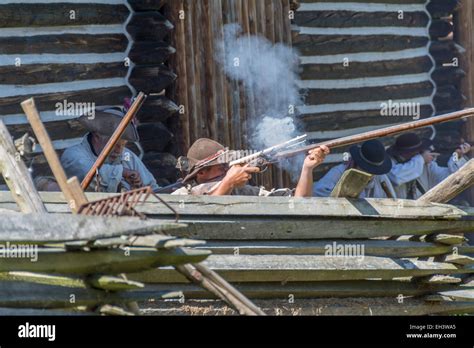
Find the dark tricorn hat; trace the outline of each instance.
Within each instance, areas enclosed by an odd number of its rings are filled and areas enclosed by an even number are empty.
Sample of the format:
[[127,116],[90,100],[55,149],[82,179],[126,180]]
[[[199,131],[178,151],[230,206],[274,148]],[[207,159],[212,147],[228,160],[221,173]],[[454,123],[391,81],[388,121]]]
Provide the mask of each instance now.
[[[89,113],[83,115],[78,118],[78,120],[87,130],[107,136],[111,136],[122,120],[125,115],[125,113],[122,108],[118,107],[104,106],[106,107],[99,107],[95,108],[93,116]],[[138,132],[133,120],[128,126],[122,136],[123,139],[133,142],[137,142],[139,138]]]
[[422,152],[423,151],[432,148],[432,141],[426,138],[422,139],[415,133],[406,133],[399,136],[396,140],[394,145],[390,147],[387,151],[390,155],[395,156],[410,153]]
[[392,162],[385,149],[383,145],[380,141],[376,140],[370,140],[365,142],[361,145],[355,145],[350,148],[350,151],[352,158],[359,168],[371,174],[378,175],[382,175],[387,173],[391,171],[392,166]]
[[187,162],[187,174],[184,180],[184,182],[188,181],[194,178],[198,172],[204,168],[210,167],[224,162],[222,156],[228,151],[225,147],[219,143],[213,140],[205,138],[201,138],[196,140],[193,144],[189,149],[186,157],[185,158]]

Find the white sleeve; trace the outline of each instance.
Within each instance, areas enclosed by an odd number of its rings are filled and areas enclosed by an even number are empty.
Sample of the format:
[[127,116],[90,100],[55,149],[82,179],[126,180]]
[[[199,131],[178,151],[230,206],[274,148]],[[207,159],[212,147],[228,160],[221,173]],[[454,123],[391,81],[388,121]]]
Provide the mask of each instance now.
[[430,186],[435,186],[446,178],[453,173],[460,169],[468,161],[464,157],[457,159],[454,155],[449,158],[448,167],[441,167],[434,161],[430,163]]
[[323,177],[313,185],[313,197],[329,197],[332,191],[341,177],[345,170],[345,165],[341,164],[332,168],[328,171],[324,177]]
[[457,157],[457,153],[453,153],[448,162],[448,167],[451,174],[455,172],[465,165],[468,161],[465,156],[461,157],[462,158]]
[[420,155],[416,155],[408,161],[404,163],[398,163],[392,160],[393,165],[391,171],[387,175],[394,186],[400,186],[406,183],[416,179],[422,175],[424,167],[424,158]]

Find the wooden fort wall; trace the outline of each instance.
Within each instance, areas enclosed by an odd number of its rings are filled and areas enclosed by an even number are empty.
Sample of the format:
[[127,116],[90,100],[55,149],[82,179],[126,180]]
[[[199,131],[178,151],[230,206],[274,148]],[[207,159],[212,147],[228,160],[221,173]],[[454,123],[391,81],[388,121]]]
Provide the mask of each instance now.
[[[15,138],[30,130],[20,106],[21,100],[34,96],[43,120],[58,152],[79,142],[85,131],[76,120],[79,114],[61,115],[56,114],[56,103],[72,102],[93,103],[97,106],[110,105],[123,105],[124,99],[142,91],[151,95],[138,116],[142,147],[145,152],[144,160],[158,178],[175,178],[174,164],[175,158],[167,152],[173,134],[167,128],[166,123],[169,117],[177,111],[177,105],[163,95],[163,90],[175,80],[176,76],[166,65],[167,58],[176,51],[166,41],[173,26],[160,12],[164,1],[132,0],[56,0],[22,1],[0,0],[0,117]],[[36,148],[37,156],[33,165],[35,175],[43,174],[48,171],[40,148]]]
[[[461,83],[467,69],[461,59],[465,50],[454,39],[453,32],[454,26],[453,15],[462,10],[458,1],[420,0],[407,0],[353,1],[349,4],[338,1],[303,0],[296,14],[293,43],[301,55],[301,86],[306,94],[306,105],[300,109],[300,117],[311,139],[316,142],[413,120],[413,115],[381,115],[382,103],[415,103],[420,105],[420,119],[460,109],[466,104]],[[424,135],[433,137],[438,151],[448,154],[452,153],[462,135],[465,120],[437,126],[430,130],[425,130]],[[329,165],[340,162],[346,149],[343,148],[330,156]],[[319,168],[319,175],[326,170],[327,165]],[[393,139],[386,139],[387,144],[392,143]]]

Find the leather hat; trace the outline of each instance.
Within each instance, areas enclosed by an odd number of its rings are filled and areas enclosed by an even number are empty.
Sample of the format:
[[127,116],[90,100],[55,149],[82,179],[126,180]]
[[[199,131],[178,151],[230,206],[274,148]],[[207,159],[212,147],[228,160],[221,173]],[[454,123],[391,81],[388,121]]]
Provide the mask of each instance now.
[[213,140],[206,138],[201,138],[196,140],[189,149],[186,157],[181,157],[178,161],[181,165],[180,169],[187,174],[183,181],[185,182],[194,178],[201,169],[209,167],[219,164],[223,164],[223,160],[222,156],[227,153],[227,149],[221,144]]
[[[125,113],[121,107],[116,107],[106,106],[104,107],[99,107],[95,108],[95,114],[93,118],[90,114],[85,114],[79,117],[78,120],[88,131],[107,136],[111,136],[117,128],[125,115]],[[139,141],[139,137],[138,132],[133,120],[128,126],[122,136],[122,139],[127,140],[131,142],[135,142]]]
[[358,167],[367,172],[374,175],[381,175],[386,174],[391,171],[392,166],[392,162],[385,149],[384,145],[380,141],[376,140],[370,140],[365,142],[361,145],[355,145],[350,148],[351,157],[354,161]]

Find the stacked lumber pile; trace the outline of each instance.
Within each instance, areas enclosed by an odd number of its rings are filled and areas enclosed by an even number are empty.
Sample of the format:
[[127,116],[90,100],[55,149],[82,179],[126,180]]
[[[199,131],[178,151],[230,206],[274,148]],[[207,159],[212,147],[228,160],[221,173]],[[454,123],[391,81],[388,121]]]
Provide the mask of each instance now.
[[[474,286],[472,282],[474,259],[468,255],[474,253],[474,247],[467,245],[463,234],[474,231],[473,209],[418,201],[390,200],[379,199],[353,200],[342,198],[313,198],[305,199],[278,197],[210,197],[206,196],[182,197],[163,195],[164,200],[180,213],[180,221],[188,225],[184,228],[173,230],[173,234],[182,238],[198,238],[206,241],[206,248],[213,252],[203,263],[218,273],[269,314],[403,315],[474,313]],[[183,290],[185,304],[175,303],[160,304],[160,310],[154,310],[144,303],[150,313],[183,313],[189,305],[204,308],[209,304],[201,301],[212,297],[188,281],[169,266],[142,272],[128,273],[127,279],[144,283],[155,292],[177,287]],[[173,219],[168,210],[155,202],[150,201],[137,208],[152,219],[168,222]],[[40,194],[49,212],[62,213],[68,211],[63,199],[59,194],[46,192]],[[10,208],[14,205],[9,193],[0,193],[0,208]],[[206,313],[232,313],[215,302],[211,308],[202,309]],[[91,193],[87,196],[92,200],[103,198],[107,194]],[[330,247],[335,248],[335,254],[327,254]],[[341,255],[338,248],[343,248],[347,255]]]
[[162,235],[168,231],[183,228],[180,224],[141,220],[134,218],[118,218],[90,217],[66,214],[58,214],[53,217],[45,214],[23,214],[3,212],[1,216],[2,223],[0,230],[0,313],[6,315],[92,314],[131,315],[140,313],[135,301],[143,301],[183,297],[182,293],[171,287],[158,292],[153,289],[148,289],[143,283],[127,279],[123,274],[130,272],[139,272],[161,266],[174,266],[203,261],[209,254],[209,251],[190,248],[204,242]]

